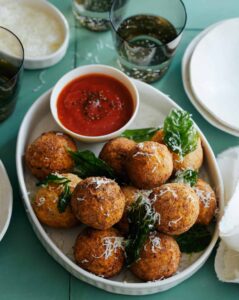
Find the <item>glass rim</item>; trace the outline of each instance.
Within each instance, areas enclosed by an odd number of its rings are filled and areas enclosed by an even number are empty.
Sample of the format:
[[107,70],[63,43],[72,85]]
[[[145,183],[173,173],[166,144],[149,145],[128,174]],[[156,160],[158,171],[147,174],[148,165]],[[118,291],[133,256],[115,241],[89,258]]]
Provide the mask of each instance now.
[[[138,47],[148,49],[151,48],[156,48],[161,47],[167,45],[172,42],[179,37],[182,33],[186,26],[187,20],[187,13],[185,5],[183,1],[184,0],[178,0],[181,4],[184,12],[185,14],[185,19],[183,25],[175,38],[169,42],[165,43],[161,43],[163,44],[159,46],[152,46],[150,45],[146,47],[144,46],[140,46]],[[111,27],[114,31],[123,41],[129,43],[127,44],[132,44],[132,42],[128,41],[119,34],[113,22],[112,17],[113,12],[112,12],[114,4],[117,0],[113,0],[112,3],[109,13],[109,19],[111,26]]]
[[3,83],[6,84],[13,79],[20,73],[24,63],[25,55],[25,51],[22,43],[18,36],[13,32],[7,28],[3,26],[0,26],[0,30],[4,30],[8,32],[13,36],[15,37],[13,38],[16,38],[19,43],[22,50],[22,54],[21,63],[18,68],[18,69],[14,75],[5,82]]

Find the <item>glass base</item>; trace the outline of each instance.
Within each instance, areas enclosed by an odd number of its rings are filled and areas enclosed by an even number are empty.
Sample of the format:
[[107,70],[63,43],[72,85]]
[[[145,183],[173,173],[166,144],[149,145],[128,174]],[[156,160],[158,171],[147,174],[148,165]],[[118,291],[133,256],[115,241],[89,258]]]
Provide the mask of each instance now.
[[169,61],[159,66],[155,66],[151,67],[150,66],[144,67],[139,67],[133,64],[131,64],[120,59],[117,60],[117,61],[120,68],[124,73],[130,77],[140,80],[147,83],[152,83],[159,80],[164,76],[167,71],[169,67],[170,63]]
[[0,122],[2,122],[6,120],[14,111],[15,109],[16,101],[13,102],[9,105],[7,107],[3,107],[1,108],[0,106]]
[[100,32],[101,31],[106,31],[110,29],[109,21],[104,19],[100,19],[88,17],[76,15],[75,17],[79,25],[88,29],[92,31]]

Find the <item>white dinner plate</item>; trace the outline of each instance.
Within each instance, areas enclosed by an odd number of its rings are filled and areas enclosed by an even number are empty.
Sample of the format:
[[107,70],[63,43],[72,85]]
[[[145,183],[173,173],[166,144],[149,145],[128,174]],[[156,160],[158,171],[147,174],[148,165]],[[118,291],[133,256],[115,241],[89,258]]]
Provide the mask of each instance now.
[[209,31],[222,22],[220,22],[210,26],[203,31],[194,38],[190,43],[184,53],[182,61],[182,77],[184,89],[190,101],[202,116],[204,118],[212,125],[217,128],[221,130],[234,136],[239,137],[239,131],[233,129],[221,123],[202,106],[193,92],[190,81],[190,72],[189,67],[190,61],[192,54],[198,43]]
[[192,55],[190,63],[190,78],[192,90],[203,107],[207,110],[217,119],[226,126],[239,131],[239,120],[238,116],[239,106],[239,91],[238,87],[239,77],[239,37],[238,33],[239,29],[239,18],[236,18],[225,21],[211,29],[198,43]]
[[7,230],[9,225],[12,213],[13,198],[12,189],[7,173],[3,164],[0,159],[0,241],[1,241]]
[[[21,125],[18,136],[16,155],[17,173],[25,207],[30,221],[36,234],[50,255],[72,274],[82,280],[97,287],[113,293],[133,295],[140,295],[151,294],[169,289],[185,280],[191,276],[204,264],[211,252],[218,238],[218,225],[215,231],[210,245],[202,252],[192,255],[183,255],[178,273],[168,279],[152,282],[142,282],[137,279],[128,271],[124,270],[117,276],[111,279],[105,279],[94,275],[82,269],[74,263],[72,247],[78,234],[81,229],[81,226],[68,230],[62,230],[52,229],[42,226],[38,220],[31,206],[31,199],[36,189],[36,181],[25,167],[24,158],[26,146],[42,133],[46,131],[59,129],[53,119],[50,112],[49,102],[50,92],[47,92],[38,99],[32,106],[27,113]],[[140,108],[137,116],[131,128],[138,128],[156,126],[161,124],[172,108],[178,107],[176,103],[159,91],[152,87],[139,81],[135,81],[140,97]],[[203,134],[199,130],[202,140],[205,156],[204,163],[204,167],[207,171],[210,182],[217,192],[220,210],[223,206],[223,186],[220,173],[213,153],[210,146]],[[86,144],[78,143],[79,149],[90,149],[98,154],[103,144]]]

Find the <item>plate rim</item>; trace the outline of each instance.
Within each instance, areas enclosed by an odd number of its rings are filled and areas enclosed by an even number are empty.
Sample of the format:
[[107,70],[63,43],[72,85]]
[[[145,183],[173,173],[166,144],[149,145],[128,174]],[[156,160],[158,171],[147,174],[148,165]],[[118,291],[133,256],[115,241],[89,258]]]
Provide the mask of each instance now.
[[[147,289],[172,285],[176,282],[179,283],[192,276],[205,262],[214,248],[218,238],[218,222],[211,242],[200,257],[190,266],[178,274],[175,275],[162,281],[135,283],[123,282],[119,282],[99,277],[84,270],[78,266],[65,255],[62,252],[53,242],[48,236],[34,213],[30,202],[28,198],[27,192],[24,179],[24,170],[22,161],[23,157],[21,155],[21,144],[22,136],[24,136],[24,129],[30,119],[32,113],[41,103],[46,97],[50,95],[51,89],[44,93],[31,105],[22,121],[18,134],[16,152],[16,163],[18,180],[24,205],[26,212],[36,234],[50,255],[68,271],[75,276],[78,275],[77,277],[86,282],[98,287],[105,289],[109,286],[110,291],[115,293],[140,295],[141,294],[151,294]],[[207,146],[207,150],[213,159],[213,164],[216,171],[217,182],[219,183],[219,187],[218,193],[221,209],[222,210],[224,199],[222,177],[214,154],[210,145],[201,130],[196,125],[202,139],[203,144]],[[135,80],[134,79],[137,89],[140,85],[145,89],[149,89],[163,97],[169,102],[172,107],[181,108],[175,102],[166,95],[157,89],[145,83]],[[124,291],[114,290],[111,290],[115,288],[124,289]],[[54,253],[54,256],[48,248],[48,245]],[[161,292],[153,290],[151,293]]]
[[11,184],[6,170],[4,165],[2,161],[0,159],[0,172],[2,176],[4,184],[7,185],[7,190],[8,188],[10,193],[8,197],[6,197],[8,202],[8,214],[6,220],[2,229],[0,232],[0,243],[7,231],[10,224],[12,214],[13,206],[13,192]]

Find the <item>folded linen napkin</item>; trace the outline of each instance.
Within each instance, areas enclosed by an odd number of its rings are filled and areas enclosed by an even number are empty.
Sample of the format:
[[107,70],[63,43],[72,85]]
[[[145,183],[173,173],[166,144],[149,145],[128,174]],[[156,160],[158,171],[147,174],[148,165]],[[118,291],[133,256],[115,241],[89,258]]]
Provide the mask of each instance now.
[[215,263],[215,270],[220,281],[228,282],[239,283],[239,147],[233,147],[235,148],[230,148],[219,155],[217,159],[224,183],[225,197],[225,206],[224,213],[219,225],[219,233],[221,240],[216,256]]

